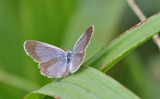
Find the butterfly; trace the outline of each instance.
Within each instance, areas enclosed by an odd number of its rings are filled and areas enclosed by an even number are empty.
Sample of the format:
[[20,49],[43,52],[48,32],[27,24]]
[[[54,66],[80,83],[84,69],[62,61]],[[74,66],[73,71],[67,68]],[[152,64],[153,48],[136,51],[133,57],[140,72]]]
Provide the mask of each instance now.
[[68,73],[73,73],[77,71],[80,67],[85,57],[86,53],[86,49],[89,43],[94,30],[94,26],[93,25],[89,27],[86,30],[80,37],[77,41],[73,48],[73,50],[69,50],[66,52],[59,48],[55,46],[42,42],[38,41],[30,40],[24,42],[24,48],[28,56],[31,56],[38,64],[39,62],[38,66],[40,69],[41,74],[48,77],[49,78],[55,78],[66,77],[70,74]]

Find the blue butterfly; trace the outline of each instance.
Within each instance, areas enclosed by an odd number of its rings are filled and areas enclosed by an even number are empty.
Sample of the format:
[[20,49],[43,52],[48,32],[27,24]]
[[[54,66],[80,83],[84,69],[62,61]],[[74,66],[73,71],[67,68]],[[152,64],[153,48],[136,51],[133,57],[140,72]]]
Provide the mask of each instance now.
[[38,67],[40,68],[41,74],[46,76],[50,78],[54,78],[52,77],[58,78],[63,77],[61,76],[67,77],[69,73],[73,73],[77,71],[80,67],[85,57],[86,51],[86,49],[90,41],[90,39],[92,35],[94,30],[94,26],[93,25],[89,27],[86,30],[80,37],[76,43],[73,48],[73,50],[70,50],[66,52],[59,48],[55,46],[45,43],[37,41],[30,40],[24,42],[24,48],[27,54],[28,55],[32,57],[35,61],[39,63]]

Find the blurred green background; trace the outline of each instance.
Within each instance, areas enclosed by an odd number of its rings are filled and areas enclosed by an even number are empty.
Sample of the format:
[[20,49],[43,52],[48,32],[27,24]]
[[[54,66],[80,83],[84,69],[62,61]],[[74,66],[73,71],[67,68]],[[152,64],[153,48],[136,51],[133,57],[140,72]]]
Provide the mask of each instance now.
[[[22,99],[26,94],[35,90],[54,80],[43,76],[39,73],[39,69],[37,68],[37,64],[31,58],[27,56],[23,48],[24,41],[29,40],[36,40],[52,44],[61,48],[65,50],[71,49],[78,38],[84,31],[87,27],[93,24],[95,27],[95,31],[93,37],[89,46],[87,50],[87,55],[85,59],[86,60],[93,56],[97,52],[105,45],[110,41],[131,27],[140,22],[136,15],[133,12],[128,5],[126,0],[0,0],[0,99]],[[157,46],[153,43],[152,39],[147,42],[139,47],[127,56],[106,73],[110,75],[117,80],[122,84],[139,96],[144,99],[159,99],[160,95],[160,54]],[[142,10],[147,17],[148,17],[160,11],[160,0],[135,0],[138,5]]]

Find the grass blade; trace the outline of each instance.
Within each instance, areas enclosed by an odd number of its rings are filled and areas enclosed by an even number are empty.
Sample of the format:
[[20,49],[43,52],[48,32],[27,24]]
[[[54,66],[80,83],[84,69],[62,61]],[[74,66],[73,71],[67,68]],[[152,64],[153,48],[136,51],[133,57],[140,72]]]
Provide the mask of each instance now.
[[87,61],[84,65],[93,67],[99,69],[104,72],[105,72],[109,69],[116,63],[120,60],[127,54],[134,49],[149,39],[154,35],[159,32],[160,32],[160,13],[157,14],[140,23],[128,30],[124,33],[115,39],[109,44],[106,46],[93,57]]
[[[73,75],[70,75],[69,77],[62,79],[57,80],[51,83],[46,85],[40,89],[36,91],[32,94],[32,93],[27,95],[24,99],[31,99],[33,98],[29,95],[32,95],[36,93],[43,94],[51,96],[58,96],[62,98],[63,99],[138,99],[138,97],[130,91],[124,87],[116,81],[110,77],[97,70],[90,67],[82,67],[78,72]],[[29,97],[31,98],[28,98]]]

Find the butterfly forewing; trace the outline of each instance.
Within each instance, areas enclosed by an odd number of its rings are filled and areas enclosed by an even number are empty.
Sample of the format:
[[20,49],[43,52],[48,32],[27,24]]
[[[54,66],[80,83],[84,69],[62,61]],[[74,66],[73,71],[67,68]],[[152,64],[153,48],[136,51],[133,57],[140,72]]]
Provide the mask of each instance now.
[[50,78],[55,77],[55,78],[59,78],[62,77],[66,70],[67,60],[64,58],[56,58],[58,59],[53,59],[46,62],[40,63],[39,66],[41,73],[41,74],[46,76]]
[[27,54],[33,58],[36,62],[45,62],[51,60],[51,59],[60,58],[66,57],[66,56],[65,52],[61,49],[55,46],[45,43],[37,41],[26,41],[24,44],[24,49],[25,49]]
[[85,51],[90,41],[90,39],[93,33],[94,28],[93,25],[88,28],[86,30],[80,37],[77,41],[75,45],[74,44],[73,52],[76,53],[82,52]]

